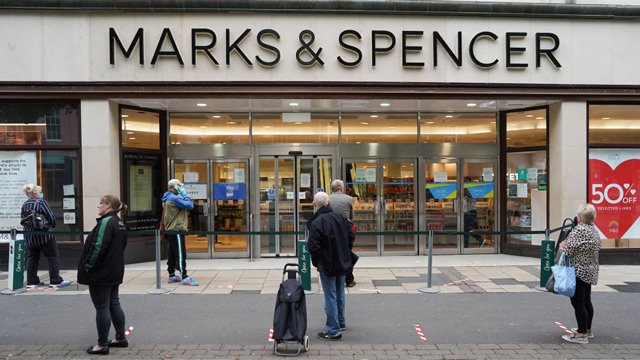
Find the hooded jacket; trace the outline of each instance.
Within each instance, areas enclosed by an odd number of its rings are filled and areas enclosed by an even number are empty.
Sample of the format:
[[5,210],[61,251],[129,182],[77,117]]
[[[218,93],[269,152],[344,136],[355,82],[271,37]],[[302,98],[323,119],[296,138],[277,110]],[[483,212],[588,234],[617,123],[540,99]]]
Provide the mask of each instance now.
[[83,249],[78,266],[78,283],[88,285],[94,285],[105,286],[122,284],[124,273],[124,252],[127,244],[128,236],[126,228],[115,212],[110,212],[97,219],[97,224],[88,236],[84,243]]
[[355,237],[347,220],[344,216],[336,212],[329,206],[325,206],[318,209],[309,222],[309,239],[308,244],[312,262],[315,267],[326,276],[338,276],[345,275],[352,268],[351,251]]
[[192,200],[188,195],[182,196],[169,191],[167,191],[163,196],[162,200],[164,208],[164,230],[169,231],[184,231],[188,230],[187,223],[188,225],[186,210],[192,210],[194,206]]

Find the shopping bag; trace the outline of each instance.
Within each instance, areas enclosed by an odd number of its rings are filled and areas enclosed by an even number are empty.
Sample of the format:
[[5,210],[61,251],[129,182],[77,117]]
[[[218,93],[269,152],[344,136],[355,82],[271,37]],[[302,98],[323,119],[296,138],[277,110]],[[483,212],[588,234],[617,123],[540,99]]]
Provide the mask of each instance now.
[[553,275],[554,274],[551,274],[548,279],[547,284],[546,282],[545,287],[548,292],[555,293],[557,294],[554,288],[555,286],[555,279]]
[[570,297],[575,296],[576,280],[575,269],[571,265],[570,259],[565,255],[564,250],[561,255],[560,260],[558,264],[551,267],[554,279],[555,279],[554,290],[556,293]]

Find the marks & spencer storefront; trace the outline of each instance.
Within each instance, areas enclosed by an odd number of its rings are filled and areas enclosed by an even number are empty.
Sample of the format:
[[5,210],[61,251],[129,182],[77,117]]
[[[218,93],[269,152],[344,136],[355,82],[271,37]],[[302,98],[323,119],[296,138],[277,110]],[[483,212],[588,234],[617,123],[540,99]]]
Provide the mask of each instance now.
[[[427,237],[415,231],[530,231],[556,227],[582,203],[591,200],[598,208],[597,224],[603,239],[603,263],[637,263],[640,245],[638,186],[640,118],[639,73],[633,70],[640,51],[632,40],[640,36],[640,26],[631,20],[640,16],[640,7],[630,6],[623,17],[606,7],[596,8],[599,16],[584,18],[578,5],[557,16],[535,12],[522,16],[508,3],[485,18],[461,11],[455,4],[416,2],[405,11],[375,9],[372,3],[359,1],[360,11],[298,9],[297,13],[267,8],[228,9],[142,8],[133,0],[128,8],[103,8],[86,2],[85,6],[1,10],[0,30],[7,43],[2,49],[0,95],[0,156],[4,164],[26,163],[21,173],[7,165],[2,169],[18,175],[4,176],[1,228],[17,226],[16,212],[24,199],[18,190],[27,182],[39,183],[65,231],[91,230],[98,198],[107,193],[118,194],[131,208],[126,220],[130,230],[153,230],[161,213],[161,199],[168,178],[182,179],[196,206],[189,214],[189,230],[201,232],[186,237],[191,258],[285,256],[295,254],[295,242],[313,211],[312,195],[320,189],[330,191],[330,180],[342,178],[354,200],[354,221],[360,231],[380,234],[358,236],[356,251],[363,255],[425,254]],[[539,256],[540,234],[485,235],[437,235],[433,241],[435,254],[507,253]],[[131,239],[128,262],[153,259],[153,240],[142,237]],[[80,245],[78,236],[59,235],[62,258],[72,265]],[[259,235],[245,235],[247,231],[265,232]]]

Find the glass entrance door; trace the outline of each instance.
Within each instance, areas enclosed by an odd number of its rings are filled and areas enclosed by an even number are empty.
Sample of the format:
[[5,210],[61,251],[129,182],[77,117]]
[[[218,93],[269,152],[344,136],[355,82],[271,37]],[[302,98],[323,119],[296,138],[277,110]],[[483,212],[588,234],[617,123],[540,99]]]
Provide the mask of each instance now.
[[259,162],[260,194],[260,219],[259,228],[261,232],[271,232],[273,233],[260,235],[260,251],[263,256],[296,256],[297,239],[305,237],[294,233],[306,230],[308,221],[314,213],[313,202],[313,196],[320,189],[324,190],[330,187],[331,177],[331,158],[327,156],[302,155],[298,156],[261,156]]
[[[210,165],[208,161],[175,160],[172,167],[171,176],[183,182],[185,190],[193,202],[194,208],[187,212],[187,221],[188,231],[205,232],[210,231],[209,216],[210,212],[209,183]],[[206,234],[193,234],[185,236],[186,249],[189,257],[204,258],[209,258],[211,255],[211,250],[209,238]]]
[[355,252],[374,252],[378,254],[415,254],[417,250],[417,236],[400,233],[414,231],[417,227],[415,212],[415,200],[416,196],[414,183],[415,175],[415,161],[375,160],[347,160],[344,163],[346,193],[354,197],[354,220],[359,232],[393,232],[397,234],[379,235],[370,235],[358,234],[354,247]]
[[[213,173],[213,227],[215,231],[232,232],[246,232],[249,228],[247,181],[247,161],[226,161],[224,162],[216,162],[212,163]],[[248,235],[223,234],[214,236],[213,243],[213,252],[217,257],[235,256],[248,253]]]
[[[471,232],[496,231],[497,227],[494,206],[495,172],[497,168],[497,159],[478,159],[464,158],[462,159],[433,159],[425,160],[425,176],[426,180],[425,195],[425,230],[430,230]],[[496,253],[496,243],[494,235],[445,235],[435,234],[434,239],[434,252],[442,254],[489,253]]]

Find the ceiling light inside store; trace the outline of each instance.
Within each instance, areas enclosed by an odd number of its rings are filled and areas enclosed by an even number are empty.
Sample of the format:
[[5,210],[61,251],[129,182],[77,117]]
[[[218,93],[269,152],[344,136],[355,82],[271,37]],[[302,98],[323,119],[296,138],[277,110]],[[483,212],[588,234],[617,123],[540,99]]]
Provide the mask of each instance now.
[[469,107],[474,107],[478,105],[475,103],[467,103],[466,105]]
[[370,115],[371,118],[378,118],[378,115]]
[[271,128],[271,126],[269,125],[266,125],[262,127],[266,128]]
[[496,123],[496,121],[492,121],[489,123],[494,124]]
[[301,122],[296,122],[293,124],[297,125],[304,124]]
[[536,117],[537,120],[542,120],[546,118],[543,117]]
[[201,126],[199,127],[205,129],[208,127],[206,126]]
[[130,137],[129,140],[136,140],[136,138],[134,137]]
[[362,121],[361,124],[364,125],[368,125],[369,123],[370,122]]
[[426,124],[434,124],[434,122],[432,121],[427,121]]
[[381,103],[380,106],[385,107],[391,106],[390,105],[390,103]]
[[445,115],[446,118],[453,118],[453,115]]
[[358,141],[354,143],[359,144],[362,142]]
[[221,116],[219,115],[214,115],[211,117],[216,118],[221,118]]
[[199,107],[205,107],[208,105],[205,103],[197,103],[196,105]]
[[289,103],[290,106],[299,106],[299,103],[293,102]]
[[524,116],[526,117],[532,117],[535,115],[531,114],[527,114],[527,115]]
[[127,134],[134,134],[134,132],[132,131],[127,131]]
[[517,126],[519,125],[515,123],[511,123],[513,124],[510,124],[510,126]]
[[129,115],[123,114],[121,116],[122,118],[126,118],[130,116]]
[[237,123],[233,121],[227,121],[226,123],[230,125],[234,125]]
[[600,119],[605,120],[609,120],[612,118],[608,117],[603,117]]

